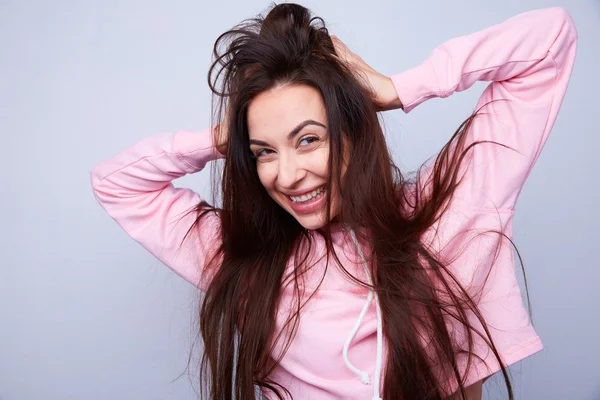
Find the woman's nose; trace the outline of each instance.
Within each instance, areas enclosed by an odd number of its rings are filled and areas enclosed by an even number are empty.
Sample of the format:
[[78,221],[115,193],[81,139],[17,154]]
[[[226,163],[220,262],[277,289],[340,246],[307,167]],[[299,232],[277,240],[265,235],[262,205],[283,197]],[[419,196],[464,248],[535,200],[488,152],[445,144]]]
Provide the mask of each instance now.
[[305,169],[301,165],[297,157],[290,155],[282,155],[279,159],[278,182],[279,186],[286,188],[290,188],[294,187],[296,183],[302,179],[306,173]]

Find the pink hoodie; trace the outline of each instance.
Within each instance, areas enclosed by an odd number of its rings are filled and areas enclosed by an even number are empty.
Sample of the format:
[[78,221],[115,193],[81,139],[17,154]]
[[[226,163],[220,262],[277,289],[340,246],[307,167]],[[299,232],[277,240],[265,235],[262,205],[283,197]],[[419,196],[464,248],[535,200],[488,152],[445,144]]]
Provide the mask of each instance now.
[[[490,81],[476,107],[498,100],[484,109],[484,115],[477,118],[468,134],[467,142],[486,140],[502,142],[516,151],[492,144],[479,144],[468,153],[466,177],[457,190],[450,209],[441,221],[429,230],[425,242],[449,260],[459,253],[449,266],[469,290],[482,289],[478,304],[505,364],[510,365],[543,349],[541,341],[530,323],[516,278],[515,263],[510,243],[504,239],[491,272],[489,267],[499,240],[496,234],[476,235],[487,230],[501,230],[511,238],[514,208],[519,194],[551,130],[566,90],[575,58],[577,35],[571,16],[560,7],[523,13],[479,32],[450,40],[435,49],[421,65],[391,77],[407,113],[429,98],[445,97],[468,88],[478,81]],[[202,198],[190,189],[174,188],[171,180],[202,170],[206,163],[219,157],[212,143],[211,128],[198,132],[185,131],[149,137],[93,168],[91,178],[95,196],[104,209],[126,232],[176,273],[201,289],[207,288],[211,273],[203,270],[206,253],[217,246],[219,219],[213,216],[203,222],[181,249],[179,245],[194,217],[192,213],[177,222],[181,215],[198,204]],[[381,395],[386,350],[377,300],[372,293],[349,282],[338,268],[330,267],[316,295],[303,310],[297,334],[272,377],[290,391],[295,399],[379,399]],[[359,245],[351,232],[340,230],[334,234],[336,252],[348,270],[364,280],[371,279],[365,272]],[[499,365],[485,343],[476,337],[475,350],[484,362],[477,361],[467,375],[466,386],[499,371]],[[278,331],[286,320],[293,293],[290,287],[284,287],[282,305],[278,314]],[[310,294],[325,270],[323,259],[308,274],[306,294]],[[324,244],[316,236],[315,261],[324,251]],[[489,279],[484,287],[482,282],[489,272]]]

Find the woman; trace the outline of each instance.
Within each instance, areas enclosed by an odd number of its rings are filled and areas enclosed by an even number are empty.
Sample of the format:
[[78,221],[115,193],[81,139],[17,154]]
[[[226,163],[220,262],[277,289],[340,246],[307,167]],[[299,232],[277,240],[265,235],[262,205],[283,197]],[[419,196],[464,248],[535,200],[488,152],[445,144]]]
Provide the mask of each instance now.
[[[510,240],[512,218],[517,197],[551,130],[568,83],[575,55],[577,33],[567,12],[559,8],[527,12],[472,35],[456,38],[441,45],[419,66],[388,78],[377,72],[327,32],[322,21],[297,4],[279,4],[265,16],[244,23],[218,37],[208,82],[221,104],[213,127],[200,132],[178,132],[151,136],[92,169],[92,186],[99,202],[124,230],[174,271],[207,293],[199,314],[205,349],[200,377],[214,399],[254,399],[257,386],[265,398],[322,399],[481,399],[481,382],[499,370],[504,376],[510,398],[514,398],[505,368],[543,348],[529,320],[515,276],[515,264]],[[476,106],[477,112],[458,129],[434,161],[409,180],[392,163],[376,113],[401,107],[407,113],[426,100],[464,90],[478,81],[491,81]],[[172,179],[201,171],[209,161],[224,157],[221,208],[212,207],[189,189],[173,188]]]

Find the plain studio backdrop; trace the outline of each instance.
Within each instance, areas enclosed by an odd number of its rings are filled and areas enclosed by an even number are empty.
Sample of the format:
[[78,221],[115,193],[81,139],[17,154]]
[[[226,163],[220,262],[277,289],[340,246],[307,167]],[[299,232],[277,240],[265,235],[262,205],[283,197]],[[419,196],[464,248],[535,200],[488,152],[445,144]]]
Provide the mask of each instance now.
[[[210,124],[210,94],[206,80],[214,39],[231,26],[268,8],[268,1],[166,1],[130,0],[44,1],[0,0],[0,125],[2,137],[1,176],[0,357],[0,400],[122,400],[194,399],[198,384],[184,373],[194,335],[194,315],[199,292],[172,272],[124,233],[93,199],[89,176],[91,167],[148,136],[167,131],[204,128]],[[376,69],[389,75],[417,65],[441,42],[500,22],[522,11],[560,5],[573,15],[579,35],[578,55],[569,89],[551,135],[519,198],[514,224],[514,237],[524,259],[533,306],[534,323],[546,349],[511,368],[517,399],[600,399],[600,311],[600,259],[598,251],[600,221],[597,156],[599,151],[600,2],[596,0],[312,1],[302,2],[325,20],[329,28]],[[401,111],[385,112],[387,135],[396,161],[404,171],[412,170],[437,152],[472,109],[485,85],[480,83],[468,91],[428,102],[406,116]],[[175,182],[209,195],[210,174],[207,170]],[[505,399],[501,380],[497,377],[485,386],[484,399]]]

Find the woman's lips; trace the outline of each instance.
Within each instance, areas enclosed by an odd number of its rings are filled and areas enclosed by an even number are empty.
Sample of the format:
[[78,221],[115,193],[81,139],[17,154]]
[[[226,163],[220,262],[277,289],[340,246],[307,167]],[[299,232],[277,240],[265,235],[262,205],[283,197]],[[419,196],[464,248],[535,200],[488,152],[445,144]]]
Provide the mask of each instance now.
[[289,202],[290,206],[294,212],[301,214],[307,214],[312,213],[316,211],[322,207],[326,201],[326,192],[324,191],[316,197],[307,201],[298,203],[293,201],[290,197],[286,195],[287,201]]

